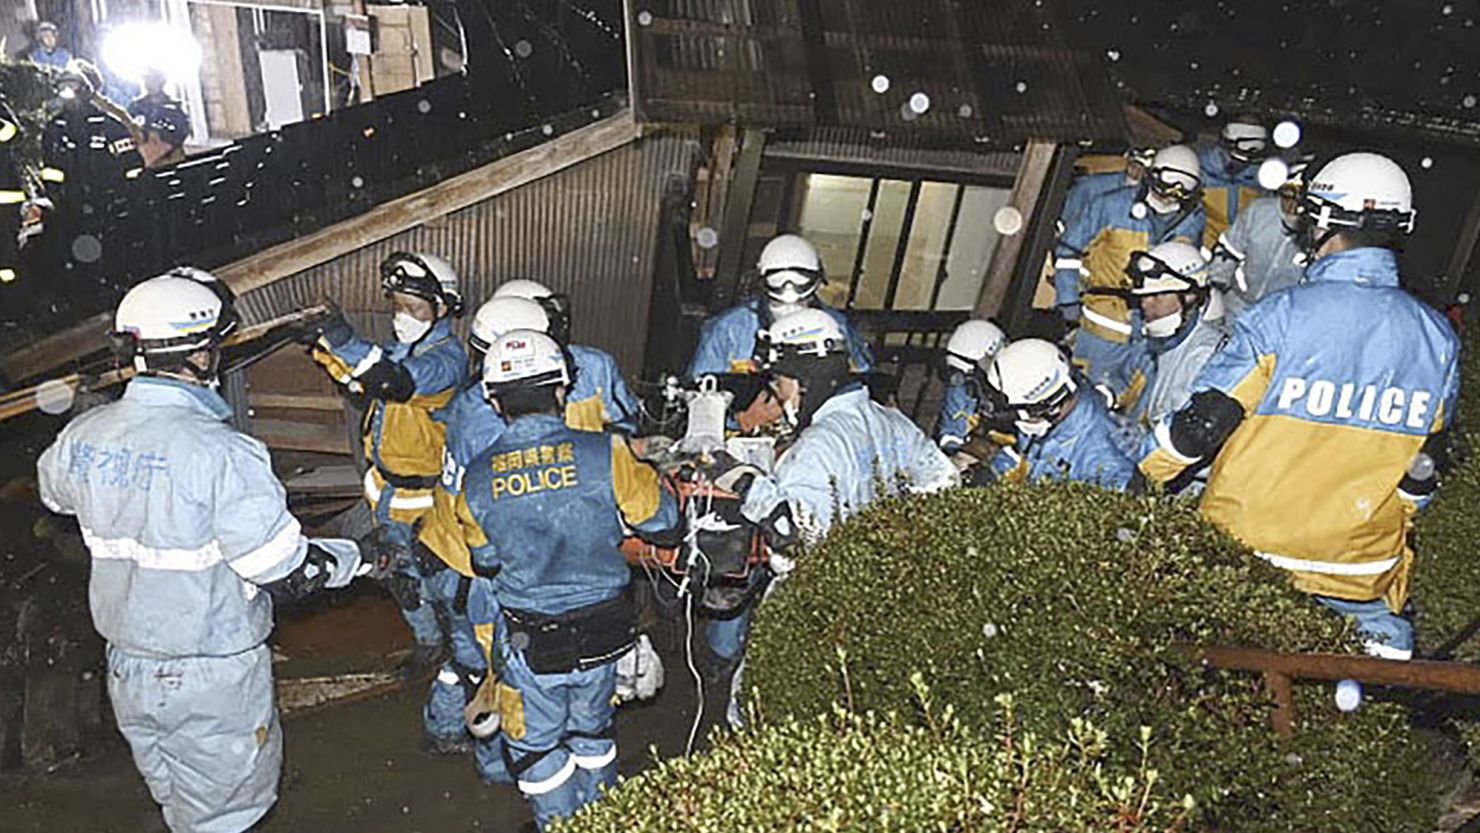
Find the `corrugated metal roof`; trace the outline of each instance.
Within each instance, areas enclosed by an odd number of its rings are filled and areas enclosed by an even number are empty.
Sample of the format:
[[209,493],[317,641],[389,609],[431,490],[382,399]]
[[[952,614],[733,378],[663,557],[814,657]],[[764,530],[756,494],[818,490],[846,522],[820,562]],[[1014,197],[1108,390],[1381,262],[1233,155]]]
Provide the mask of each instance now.
[[769,158],[825,161],[874,167],[886,166],[904,169],[916,169],[933,174],[961,173],[979,176],[1016,178],[1022,155],[1015,151],[982,151],[961,149],[921,147],[882,140],[865,130],[841,128],[819,128],[804,135],[774,139],[765,144],[764,156]]
[[1087,140],[1120,137],[1124,132],[1119,103],[1097,58],[1065,47],[1056,2],[1009,0],[890,0],[641,0],[630,5],[635,54],[633,76],[639,118],[649,121],[720,123],[738,120],[751,125],[853,127],[940,145],[977,144],[1006,148],[1029,138]]
[[630,376],[641,368],[662,199],[670,177],[687,177],[692,145],[677,136],[651,136],[532,183],[242,296],[241,303],[245,319],[261,320],[332,297],[369,338],[389,338],[389,318],[379,284],[378,263],[396,250],[425,250],[446,256],[460,272],[470,314],[501,282],[517,277],[532,278],[572,297],[574,340],[611,351]]

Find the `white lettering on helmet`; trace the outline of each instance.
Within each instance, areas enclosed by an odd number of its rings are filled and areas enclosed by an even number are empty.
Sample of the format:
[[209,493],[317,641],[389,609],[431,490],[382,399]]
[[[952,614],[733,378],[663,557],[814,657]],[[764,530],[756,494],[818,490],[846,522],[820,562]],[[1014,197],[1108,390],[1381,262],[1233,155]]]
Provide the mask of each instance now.
[[1374,385],[1362,385],[1360,400],[1354,412],[1352,406],[1358,390],[1357,383],[1337,384],[1328,380],[1308,381],[1300,377],[1286,377],[1275,405],[1279,411],[1289,411],[1299,406],[1311,417],[1324,417],[1331,415],[1344,420],[1356,417],[1358,421],[1369,422],[1375,420],[1387,425],[1403,425],[1415,429],[1427,429],[1431,423],[1434,394],[1428,391],[1410,391],[1395,387],[1380,390]]

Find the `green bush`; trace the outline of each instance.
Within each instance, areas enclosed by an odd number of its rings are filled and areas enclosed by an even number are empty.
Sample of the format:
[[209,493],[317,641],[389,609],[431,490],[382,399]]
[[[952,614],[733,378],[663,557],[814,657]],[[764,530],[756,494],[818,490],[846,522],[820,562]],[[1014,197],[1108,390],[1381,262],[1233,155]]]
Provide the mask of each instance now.
[[[1416,518],[1414,539],[1415,559],[1411,595],[1415,611],[1415,631],[1420,655],[1430,653],[1443,645],[1480,614],[1480,511],[1480,462],[1475,453],[1480,450],[1480,358],[1471,339],[1464,350],[1461,380],[1461,398],[1453,429],[1454,447],[1466,451],[1442,477],[1442,486],[1430,507]],[[1460,717],[1452,721],[1469,744],[1472,762],[1480,766],[1480,722]],[[1461,643],[1453,658],[1469,662],[1480,662],[1480,637]]]
[[[1289,650],[1353,651],[1357,645],[1347,625],[1290,588],[1285,577],[1183,506],[1077,486],[1019,486],[884,501],[833,530],[758,613],[750,645],[746,689],[753,712],[765,723],[826,713],[835,701],[857,711],[909,714],[914,696],[910,678],[917,671],[942,701],[953,703],[964,726],[989,732],[1000,718],[995,696],[1011,691],[1021,706],[1024,728],[1043,737],[1064,737],[1071,719],[1085,717],[1115,738],[1134,737],[1142,725],[1153,727],[1150,766],[1162,773],[1171,795],[1192,794],[1201,809],[1197,829],[1253,831],[1430,831],[1437,811],[1432,778],[1399,706],[1372,703],[1347,716],[1334,711],[1330,686],[1297,686],[1299,717],[1294,741],[1282,741],[1269,729],[1270,703],[1258,677],[1203,669],[1190,661],[1178,644],[1211,643]],[[1124,749],[1108,757],[1119,768],[1137,765]]]
[[565,833],[716,833],[781,831],[958,831],[1043,833],[1182,831],[1195,809],[1191,798],[1170,796],[1159,774],[1148,767],[1149,730],[1122,750],[1138,763],[1121,767],[1110,762],[1108,736],[1085,721],[1073,720],[1062,738],[1045,741],[1018,728],[1010,697],[998,699],[1004,712],[991,736],[964,728],[948,709],[915,723],[895,716],[859,715],[842,710],[804,720],[794,717],[718,740],[707,754],[667,760],[632,780],[556,829]]

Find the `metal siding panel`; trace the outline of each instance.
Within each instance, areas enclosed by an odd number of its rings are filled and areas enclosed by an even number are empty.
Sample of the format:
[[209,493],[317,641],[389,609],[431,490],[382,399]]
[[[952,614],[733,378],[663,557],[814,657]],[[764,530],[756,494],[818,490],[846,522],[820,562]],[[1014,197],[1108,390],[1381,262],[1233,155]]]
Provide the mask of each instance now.
[[532,278],[572,297],[576,340],[612,352],[630,379],[641,368],[662,198],[669,175],[687,176],[691,145],[677,136],[651,136],[451,214],[243,296],[239,303],[246,321],[258,321],[329,298],[336,300],[364,335],[378,340],[390,337],[389,319],[379,286],[378,263],[397,250],[423,250],[445,255],[459,271],[468,311],[457,326],[464,330],[473,313],[501,281],[517,277]]

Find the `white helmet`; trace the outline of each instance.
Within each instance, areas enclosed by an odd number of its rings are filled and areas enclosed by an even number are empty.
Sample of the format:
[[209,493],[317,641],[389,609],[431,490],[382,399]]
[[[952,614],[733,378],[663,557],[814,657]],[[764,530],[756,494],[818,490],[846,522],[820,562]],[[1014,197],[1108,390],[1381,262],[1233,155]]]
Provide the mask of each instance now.
[[1148,173],[1149,191],[1167,201],[1183,204],[1196,200],[1202,183],[1202,173],[1196,152],[1188,146],[1179,144],[1160,149],[1154,156]]
[[186,357],[196,352],[216,348],[235,324],[235,314],[218,293],[196,279],[175,274],[165,274],[142,282],[128,291],[116,310],[112,338],[116,346],[139,372],[179,367]]
[[1131,295],[1152,295],[1173,292],[1185,292],[1205,289],[1209,285],[1208,262],[1198,247],[1182,241],[1170,241],[1153,246],[1149,251],[1133,252],[1126,270],[1132,280]]
[[1315,228],[1333,234],[1345,229],[1412,233],[1417,213],[1413,207],[1411,183],[1402,168],[1384,155],[1365,152],[1343,154],[1323,166],[1309,181],[1300,204],[1300,215]]
[[545,285],[534,280],[520,278],[504,282],[494,291],[493,298],[515,297],[533,301],[544,307],[550,319],[551,326],[548,332],[562,342],[567,341],[570,321],[570,303],[567,295],[554,292]]
[[1232,159],[1247,164],[1263,159],[1267,154],[1270,135],[1268,128],[1252,119],[1240,118],[1227,122],[1220,133],[1220,141]]
[[547,334],[531,330],[515,330],[504,334],[492,342],[484,359],[482,377],[486,396],[492,397],[513,389],[561,385],[568,385],[572,379],[565,354],[560,345]]
[[978,369],[985,370],[986,366],[1007,342],[1004,332],[995,323],[980,319],[970,319],[957,326],[947,341],[945,360],[948,368],[964,373],[970,373]]
[[545,308],[536,302],[520,297],[509,296],[501,297],[495,296],[486,302],[477,310],[471,324],[468,338],[469,344],[476,351],[486,353],[493,341],[508,332],[515,330],[531,330],[544,333],[549,333],[550,320]]
[[775,321],[769,329],[760,334],[760,339],[765,346],[764,366],[768,369],[788,366],[803,358],[816,359],[847,352],[847,339],[839,322],[829,312],[814,308],[805,308],[789,314]]
[[775,303],[792,305],[804,303],[814,295],[824,280],[824,273],[818,251],[807,241],[798,235],[786,234],[774,238],[766,244],[758,258],[757,269],[765,284],[767,297]]
[[987,372],[988,383],[1000,393],[1006,406],[1014,412],[1019,430],[1032,436],[1042,436],[1051,427],[1050,414],[1077,391],[1070,362],[1058,346],[1045,340],[1030,338],[1009,343],[995,356]]
[[449,262],[438,256],[426,253],[394,252],[381,262],[380,268],[382,288],[388,294],[396,292],[414,296],[432,303],[434,308],[439,301],[446,305],[449,315],[461,314],[463,304],[459,289],[459,277]]

